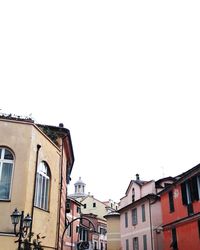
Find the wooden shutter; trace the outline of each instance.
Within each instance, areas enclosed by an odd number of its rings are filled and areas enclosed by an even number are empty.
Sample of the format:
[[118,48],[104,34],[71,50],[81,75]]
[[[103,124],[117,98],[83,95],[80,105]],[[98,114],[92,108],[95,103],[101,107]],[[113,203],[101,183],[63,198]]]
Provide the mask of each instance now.
[[182,199],[182,201],[183,205],[187,205],[188,201],[187,203],[187,198],[186,187],[185,182],[181,184]]
[[192,197],[193,201],[196,200],[196,201],[199,200],[198,189],[197,182],[197,178],[199,177],[195,176],[193,178],[192,176],[191,182],[192,186],[191,184]]

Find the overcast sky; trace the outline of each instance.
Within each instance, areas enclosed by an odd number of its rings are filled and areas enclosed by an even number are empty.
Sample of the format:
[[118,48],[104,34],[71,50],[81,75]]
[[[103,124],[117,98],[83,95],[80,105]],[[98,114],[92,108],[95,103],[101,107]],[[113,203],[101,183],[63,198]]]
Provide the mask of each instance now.
[[135,174],[139,173],[142,180],[148,180],[177,175],[200,163],[200,11],[200,5],[199,1],[99,1],[0,1],[0,108],[3,112],[21,115],[32,115],[36,122],[52,125],[58,125],[61,121],[71,132],[75,158],[70,193],[74,191],[73,184],[81,176],[86,185],[86,192],[91,192],[97,198],[101,200],[113,199],[117,201],[123,197],[131,179],[135,179]]

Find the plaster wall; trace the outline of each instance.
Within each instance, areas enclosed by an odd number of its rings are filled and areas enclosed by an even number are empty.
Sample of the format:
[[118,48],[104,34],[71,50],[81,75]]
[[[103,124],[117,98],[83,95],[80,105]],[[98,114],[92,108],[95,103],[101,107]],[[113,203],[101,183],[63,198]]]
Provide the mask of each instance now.
[[[59,181],[59,171],[60,151],[36,126],[30,123],[0,120],[0,146],[7,147],[12,150],[15,158],[14,161],[14,167],[11,192],[11,197],[9,201],[0,201],[0,232],[5,232],[9,233],[13,232],[13,225],[11,224],[10,215],[16,207],[20,211],[24,211],[25,215],[31,212],[33,195],[34,179],[36,160],[37,144],[42,145],[39,152],[38,163],[45,161],[48,163],[51,173],[50,193],[49,202],[49,210],[45,211],[39,208],[34,207],[33,220],[33,226],[32,230],[35,234],[39,233],[47,238],[42,240],[43,245],[55,247],[56,243],[57,224],[58,214]],[[4,250],[9,250],[17,248],[12,248],[13,242],[16,238],[5,236],[1,233],[0,240],[10,247],[5,246]]]
[[[82,204],[86,204],[86,208],[82,207],[81,210],[83,214],[87,214],[92,213],[98,215],[98,217],[104,220],[105,220],[103,216],[105,216],[107,213],[107,211],[105,207],[106,207],[105,204],[104,204],[96,199],[92,196],[87,196],[82,202]],[[93,203],[96,203],[96,207],[93,207]]]
[[108,216],[107,219],[107,249],[110,250],[120,250],[121,245],[120,230],[120,217],[118,216]]

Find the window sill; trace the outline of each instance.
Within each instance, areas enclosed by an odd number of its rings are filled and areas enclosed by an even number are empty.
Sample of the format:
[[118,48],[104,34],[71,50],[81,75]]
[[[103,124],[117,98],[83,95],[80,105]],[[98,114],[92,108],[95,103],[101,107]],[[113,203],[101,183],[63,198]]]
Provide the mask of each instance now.
[[0,232],[0,236],[6,236],[11,237],[15,237],[17,236],[13,233],[9,232]]
[[46,210],[42,208],[35,206],[33,207],[36,208],[40,210],[45,212],[50,213],[50,211],[48,210]]
[[6,200],[0,199],[0,202],[11,202],[11,199]]

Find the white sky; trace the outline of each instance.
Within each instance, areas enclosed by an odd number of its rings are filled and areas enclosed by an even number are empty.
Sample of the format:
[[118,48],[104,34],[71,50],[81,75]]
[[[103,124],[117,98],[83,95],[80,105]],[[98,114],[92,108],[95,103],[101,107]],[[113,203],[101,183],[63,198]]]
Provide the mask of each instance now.
[[58,125],[61,121],[71,132],[75,158],[75,162],[72,175],[71,192],[73,192],[73,185],[80,175],[87,185],[86,190],[102,200],[113,199],[117,201],[124,195],[130,181],[135,178],[135,174],[139,173],[142,179],[147,180],[176,175],[200,163],[200,94],[199,90],[200,72],[200,1],[194,1],[93,1],[0,1],[0,108],[3,112],[23,115],[27,115],[31,113],[36,122],[52,125]]

